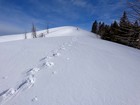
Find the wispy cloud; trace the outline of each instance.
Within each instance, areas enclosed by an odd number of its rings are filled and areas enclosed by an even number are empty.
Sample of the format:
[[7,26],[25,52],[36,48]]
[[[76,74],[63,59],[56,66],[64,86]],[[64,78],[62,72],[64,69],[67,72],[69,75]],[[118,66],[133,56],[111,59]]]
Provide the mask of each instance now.
[[21,6],[17,6],[13,7],[9,6],[9,8],[5,8],[5,7],[1,5],[0,8],[0,13],[1,11],[0,18],[0,35],[6,34],[10,34],[11,31],[11,35],[13,33],[20,33],[26,31],[24,30],[29,31],[31,30],[31,25],[34,21],[34,23],[39,25],[42,21],[42,23],[45,22],[41,19],[35,17],[30,14],[27,13],[23,11],[22,10],[20,7]]
[[[0,34],[1,36],[4,32],[6,33],[11,31],[11,33],[22,32],[25,30],[30,31],[32,22],[34,22],[38,29],[41,29],[46,28],[46,24],[49,23],[51,27],[57,26],[68,25],[76,25],[80,27],[88,27],[87,23],[88,24],[90,25],[92,21],[97,20],[101,21],[110,22],[110,20],[117,19],[122,11],[122,8],[124,8],[124,1],[123,3],[119,2],[116,0],[112,1],[108,0],[82,0],[37,0],[19,1],[15,0],[11,2],[8,2],[8,0],[0,0],[0,23],[2,23],[0,28]],[[16,28],[13,28],[14,31],[10,30],[12,26]],[[4,27],[2,27],[3,24]],[[85,26],[83,25],[86,24]]]
[[71,0],[72,3],[77,6],[84,7],[88,5],[88,3],[84,0]]

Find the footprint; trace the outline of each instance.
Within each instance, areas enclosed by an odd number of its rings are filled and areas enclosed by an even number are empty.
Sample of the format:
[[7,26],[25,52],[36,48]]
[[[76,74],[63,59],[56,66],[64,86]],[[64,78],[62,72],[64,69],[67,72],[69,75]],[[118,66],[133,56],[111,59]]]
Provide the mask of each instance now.
[[39,60],[42,61],[46,59],[48,57],[43,57],[43,58]]
[[34,85],[35,81],[35,79],[34,75],[30,75],[26,80],[25,78],[25,81],[20,84],[17,89],[17,91],[25,90],[30,88]]
[[53,53],[54,58],[56,56],[60,56],[60,53]]
[[27,72],[28,75],[33,75],[41,69],[39,68],[33,68],[28,71]]
[[38,99],[36,95],[32,100],[32,102],[38,101]]
[[53,57],[47,56],[46,59],[51,59]]
[[4,91],[5,92],[0,93],[0,104],[2,104],[6,102],[10,99],[15,95],[16,91],[14,88],[11,88]]
[[27,82],[31,84],[34,84],[35,83],[35,79],[34,75],[30,75],[27,79]]
[[54,63],[52,62],[45,62],[44,65],[48,67],[50,67],[54,66]]

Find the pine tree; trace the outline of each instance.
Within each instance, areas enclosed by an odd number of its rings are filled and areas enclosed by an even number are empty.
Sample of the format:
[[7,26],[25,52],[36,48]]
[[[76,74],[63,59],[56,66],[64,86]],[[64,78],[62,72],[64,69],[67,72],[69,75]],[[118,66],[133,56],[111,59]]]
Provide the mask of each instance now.
[[97,33],[98,24],[96,20],[95,20],[92,26],[92,28],[91,32],[96,33]]
[[100,22],[98,33],[101,37],[101,39],[104,33],[106,31],[104,30],[105,26],[104,22],[102,23]]
[[103,29],[102,39],[109,40],[111,40],[110,30],[110,26],[109,25],[105,25]]
[[118,34],[119,26],[118,24],[115,20],[114,23],[111,24],[110,29],[111,40],[117,42],[117,37],[119,33]]
[[133,34],[132,43],[134,46],[135,47],[139,48],[139,40],[140,36],[139,38],[140,30],[140,28],[137,20],[136,20],[133,26]]
[[131,41],[132,33],[131,32],[131,28],[132,24],[129,22],[126,12],[124,11],[123,15],[120,20],[120,27],[118,35],[119,33],[120,37],[120,40],[119,38],[120,42],[121,43],[122,43],[126,45],[129,45]]
[[[130,7],[131,11],[129,15],[130,17],[138,22],[138,25],[140,24],[140,0],[136,0],[134,1],[128,2],[128,6]],[[140,50],[140,26],[138,26],[138,30],[137,31],[138,36],[137,43],[137,48],[139,48]],[[136,27],[135,29],[137,29]],[[137,24],[137,23],[136,22],[136,24]]]
[[129,24],[130,23],[127,16],[126,12],[124,11],[123,15],[120,20],[120,27],[122,27]]
[[124,12],[121,18],[120,17],[120,21],[118,24],[117,21],[114,21],[111,25],[107,25],[101,22],[97,23],[97,21],[94,21],[93,25],[92,26],[92,32],[99,34],[101,37],[101,39],[109,40],[115,42],[127,45],[132,47],[139,48],[140,50],[140,24],[138,20],[137,19],[134,23],[130,22],[127,16],[127,14],[124,10]]

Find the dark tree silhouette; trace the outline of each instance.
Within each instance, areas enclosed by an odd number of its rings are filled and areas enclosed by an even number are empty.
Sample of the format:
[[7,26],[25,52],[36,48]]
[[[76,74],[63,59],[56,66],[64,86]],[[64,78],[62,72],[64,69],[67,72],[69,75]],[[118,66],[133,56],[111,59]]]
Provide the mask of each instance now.
[[[135,1],[128,2],[128,5],[132,11],[129,13],[131,14],[129,14],[132,19],[137,20],[138,26],[140,23],[140,0],[133,0]],[[136,28],[138,30],[136,30],[138,34],[138,38],[137,40],[138,44],[137,42],[137,48],[139,48],[140,50],[140,27]]]
[[90,30],[94,33],[97,33],[98,24],[96,20],[95,20],[92,26],[92,30]]
[[119,43],[133,47],[138,48],[140,49],[140,26],[138,21],[140,20],[136,20],[135,22],[130,22],[130,19],[129,21],[127,14],[129,13],[126,13],[125,10],[119,22],[115,21],[110,25],[107,25],[101,22],[99,22],[99,25],[97,21],[94,21],[93,25],[92,26],[92,32],[95,33],[96,33],[101,36],[102,39],[111,41]]

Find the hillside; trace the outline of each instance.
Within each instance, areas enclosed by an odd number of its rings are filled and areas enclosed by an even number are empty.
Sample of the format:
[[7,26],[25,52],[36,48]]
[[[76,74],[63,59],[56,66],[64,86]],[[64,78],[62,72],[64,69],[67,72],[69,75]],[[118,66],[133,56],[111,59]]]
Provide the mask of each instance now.
[[[118,44],[106,41],[99,39],[96,35],[91,33],[75,27],[61,27],[57,28],[50,29],[50,33],[45,35],[47,37],[32,39],[31,37],[31,33],[28,33],[28,40],[24,40],[24,34],[18,35],[9,35],[0,37],[0,78],[0,105],[139,105],[140,103],[140,51],[136,49],[128,47]],[[39,33],[45,32],[45,30],[38,32]]]

